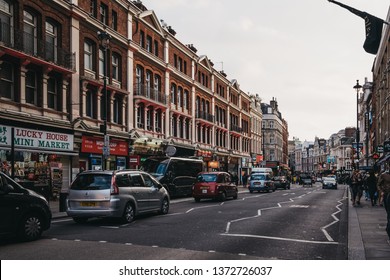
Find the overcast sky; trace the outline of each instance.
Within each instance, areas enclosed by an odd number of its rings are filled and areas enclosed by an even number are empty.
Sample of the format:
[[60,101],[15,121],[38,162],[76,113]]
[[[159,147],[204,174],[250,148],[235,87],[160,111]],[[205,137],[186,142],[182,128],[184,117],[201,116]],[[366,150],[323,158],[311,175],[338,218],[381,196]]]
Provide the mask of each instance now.
[[[326,0],[163,0],[141,0],[149,10],[154,10],[158,19],[163,20],[177,32],[176,38],[185,44],[193,44],[198,50],[197,55],[206,55],[214,64],[214,69],[225,71],[229,80],[237,79],[242,91],[252,94],[259,94],[263,102],[268,103],[274,97],[278,101],[279,109],[289,126],[289,140],[297,136],[300,140],[314,141],[315,136],[327,139],[334,133],[349,126],[356,126],[356,92],[353,88],[358,78],[363,85],[365,77],[372,81],[371,70],[375,56],[364,51],[365,29],[364,20],[345,9]],[[389,9],[390,0],[338,0],[340,2],[376,16],[385,20]]]

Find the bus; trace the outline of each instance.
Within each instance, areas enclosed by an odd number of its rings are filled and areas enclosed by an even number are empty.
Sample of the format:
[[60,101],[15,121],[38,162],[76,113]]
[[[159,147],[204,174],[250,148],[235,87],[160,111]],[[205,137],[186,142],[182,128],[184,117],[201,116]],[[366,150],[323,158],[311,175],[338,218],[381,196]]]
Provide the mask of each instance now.
[[196,180],[197,174],[203,171],[203,161],[197,158],[186,158],[162,156],[158,157],[148,157],[141,165],[140,169],[152,175],[166,188],[172,197],[187,196],[192,196],[192,187]]

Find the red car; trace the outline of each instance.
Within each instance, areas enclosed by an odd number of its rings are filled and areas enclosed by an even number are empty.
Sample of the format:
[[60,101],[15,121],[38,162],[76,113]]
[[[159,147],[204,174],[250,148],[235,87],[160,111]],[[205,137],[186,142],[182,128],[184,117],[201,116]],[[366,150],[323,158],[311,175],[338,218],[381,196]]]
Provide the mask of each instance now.
[[224,202],[227,197],[231,197],[236,200],[238,196],[238,189],[236,184],[234,183],[230,174],[226,172],[202,172],[197,175],[196,183],[193,186],[192,195],[197,203],[202,199],[218,199]]

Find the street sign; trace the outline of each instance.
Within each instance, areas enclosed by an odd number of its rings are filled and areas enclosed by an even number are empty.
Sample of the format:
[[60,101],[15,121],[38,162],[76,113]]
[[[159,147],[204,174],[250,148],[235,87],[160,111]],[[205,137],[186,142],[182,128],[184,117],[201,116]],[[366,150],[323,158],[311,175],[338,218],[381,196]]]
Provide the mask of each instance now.
[[[354,142],[353,141],[352,146],[355,150],[357,148],[357,144],[358,143]],[[363,143],[359,142],[359,148],[360,150],[363,146]]]
[[383,153],[384,152],[384,148],[383,145],[379,145],[378,147],[377,145],[377,153]]
[[380,156],[378,155],[380,154],[374,153],[372,157],[374,159],[379,159]]
[[110,147],[108,146],[103,146],[103,156],[108,157],[110,154]]

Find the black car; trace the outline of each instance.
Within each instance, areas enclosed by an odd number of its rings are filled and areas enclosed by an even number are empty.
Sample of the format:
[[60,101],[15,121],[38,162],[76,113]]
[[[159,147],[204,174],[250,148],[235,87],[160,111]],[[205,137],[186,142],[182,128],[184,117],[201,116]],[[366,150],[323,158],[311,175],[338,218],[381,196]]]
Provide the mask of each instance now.
[[281,188],[286,189],[290,189],[290,183],[286,177],[284,176],[277,176],[273,178],[275,189]]
[[312,179],[313,178],[307,177],[303,178],[301,178],[301,183],[304,188],[304,186],[308,186],[312,187],[313,184]]
[[22,240],[27,241],[39,239],[43,231],[50,228],[52,215],[48,202],[44,197],[30,190],[24,188],[8,176],[1,172],[0,173],[0,236],[9,235],[15,235]]

